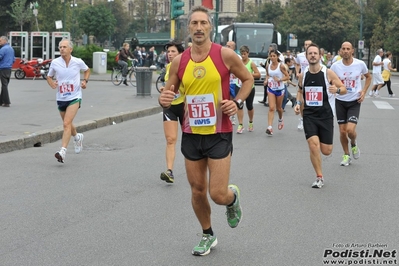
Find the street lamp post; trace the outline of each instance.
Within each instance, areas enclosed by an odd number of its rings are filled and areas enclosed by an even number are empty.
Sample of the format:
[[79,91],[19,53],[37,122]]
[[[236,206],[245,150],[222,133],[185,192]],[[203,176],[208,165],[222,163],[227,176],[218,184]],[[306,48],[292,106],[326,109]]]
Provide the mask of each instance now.
[[39,5],[38,5],[37,1],[33,3],[31,1],[30,6],[30,8],[33,9],[33,13],[35,17],[37,29],[37,31],[41,31],[39,29],[37,17],[38,13],[38,9]]
[[166,18],[164,18],[164,2],[162,2],[161,4],[160,2],[161,8],[161,17],[162,18],[158,19],[161,24],[162,31],[165,31],[165,26]]
[[64,0],[63,3],[63,16],[62,27],[64,33],[65,31],[65,27],[66,21],[65,23],[66,13],[66,0]]
[[[114,0],[108,0],[109,4],[109,8],[110,8],[112,14],[111,2],[114,2]],[[111,46],[111,34],[110,32],[109,38],[109,42],[108,45],[110,49]]]
[[[363,40],[363,0],[361,0],[359,1],[360,7],[360,33],[359,40]],[[362,49],[358,49],[359,56],[358,57],[359,59],[363,59],[361,57]]]
[[77,0],[73,0],[73,1],[70,5],[72,9],[72,38],[70,39],[74,40],[74,31],[75,27],[74,18],[74,11],[77,6],[77,3],[75,1]]

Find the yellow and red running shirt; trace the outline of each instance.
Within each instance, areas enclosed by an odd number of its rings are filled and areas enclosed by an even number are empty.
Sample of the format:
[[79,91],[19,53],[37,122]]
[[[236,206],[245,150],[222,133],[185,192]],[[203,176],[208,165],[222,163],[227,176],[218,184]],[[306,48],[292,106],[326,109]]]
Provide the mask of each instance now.
[[227,133],[232,132],[232,126],[228,115],[223,114],[220,103],[223,99],[230,100],[230,91],[229,87],[230,78],[230,72],[224,64],[221,53],[222,46],[212,43],[210,51],[207,57],[201,62],[194,62],[191,58],[191,48],[185,50],[182,54],[178,72],[178,76],[181,81],[179,89],[184,96],[185,100],[185,110],[182,128],[182,132],[196,134],[207,135],[219,133]]

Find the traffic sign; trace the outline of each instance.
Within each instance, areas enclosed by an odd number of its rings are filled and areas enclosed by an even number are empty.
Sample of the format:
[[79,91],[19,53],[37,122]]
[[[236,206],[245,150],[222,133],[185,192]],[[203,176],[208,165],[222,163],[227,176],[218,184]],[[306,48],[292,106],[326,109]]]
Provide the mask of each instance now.
[[364,49],[364,41],[363,40],[359,40],[358,43],[358,49]]

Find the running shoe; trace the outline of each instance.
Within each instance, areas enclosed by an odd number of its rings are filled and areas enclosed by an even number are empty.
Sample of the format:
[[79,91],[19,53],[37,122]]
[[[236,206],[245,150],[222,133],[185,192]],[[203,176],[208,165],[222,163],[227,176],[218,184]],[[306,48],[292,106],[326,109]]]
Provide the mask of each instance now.
[[278,129],[281,130],[283,129],[284,125],[283,119],[278,119]]
[[392,98],[396,96],[395,94],[389,94],[389,97]]
[[84,135],[81,133],[77,133],[78,140],[76,142],[74,139],[74,143],[75,153],[78,154],[82,151],[83,147],[83,143]]
[[322,188],[324,184],[324,181],[322,177],[320,178],[321,177],[317,177],[316,181],[312,184],[312,188]]
[[360,151],[357,145],[357,144],[351,148],[352,152],[352,154],[353,158],[357,160],[358,158],[359,160],[360,155]]
[[303,129],[303,119],[301,118],[300,117],[299,122],[298,127],[297,127],[299,131],[302,131]]
[[374,91],[372,90],[369,91],[369,96],[372,97],[373,97],[374,93]]
[[231,184],[227,187],[233,191],[236,197],[234,204],[231,206],[226,206],[226,209],[227,221],[230,227],[233,228],[237,227],[241,220],[242,216],[242,210],[240,204],[240,191],[238,187],[235,185]]
[[174,178],[173,171],[169,169],[166,171],[161,173],[160,178],[162,180],[163,180],[168,183],[174,183]]
[[349,155],[344,154],[342,157],[342,160],[340,164],[342,166],[349,166],[351,163],[351,159]]
[[374,98],[380,98],[380,95],[378,93],[374,93]]
[[273,134],[273,130],[270,126],[270,129],[269,126],[266,130],[266,134],[269,136],[272,136]]
[[231,116],[230,119],[232,123],[232,125],[235,125],[236,123],[235,116]]
[[250,122],[248,126],[248,130],[249,132],[253,132],[254,131],[253,122]]
[[237,130],[237,134],[242,134],[244,130],[243,125],[241,124],[239,124]]
[[64,163],[64,162],[66,155],[66,151],[63,149],[61,149],[61,150],[55,153],[55,158],[56,158],[58,162],[63,163]]
[[214,248],[217,244],[217,240],[216,236],[213,236],[209,234],[202,234],[202,237],[198,245],[193,248],[192,253],[194,255],[199,256],[203,256],[209,254],[212,248]]

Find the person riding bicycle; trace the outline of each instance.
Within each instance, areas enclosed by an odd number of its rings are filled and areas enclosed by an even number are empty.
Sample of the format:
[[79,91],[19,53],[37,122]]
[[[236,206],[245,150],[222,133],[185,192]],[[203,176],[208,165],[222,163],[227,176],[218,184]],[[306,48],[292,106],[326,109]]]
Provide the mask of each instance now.
[[130,60],[134,58],[134,56],[130,50],[129,51],[130,46],[129,43],[123,43],[123,46],[119,53],[119,57],[118,64],[119,65],[122,67],[122,71],[123,83],[124,84],[127,86],[128,86],[127,81],[128,65],[128,60]]

